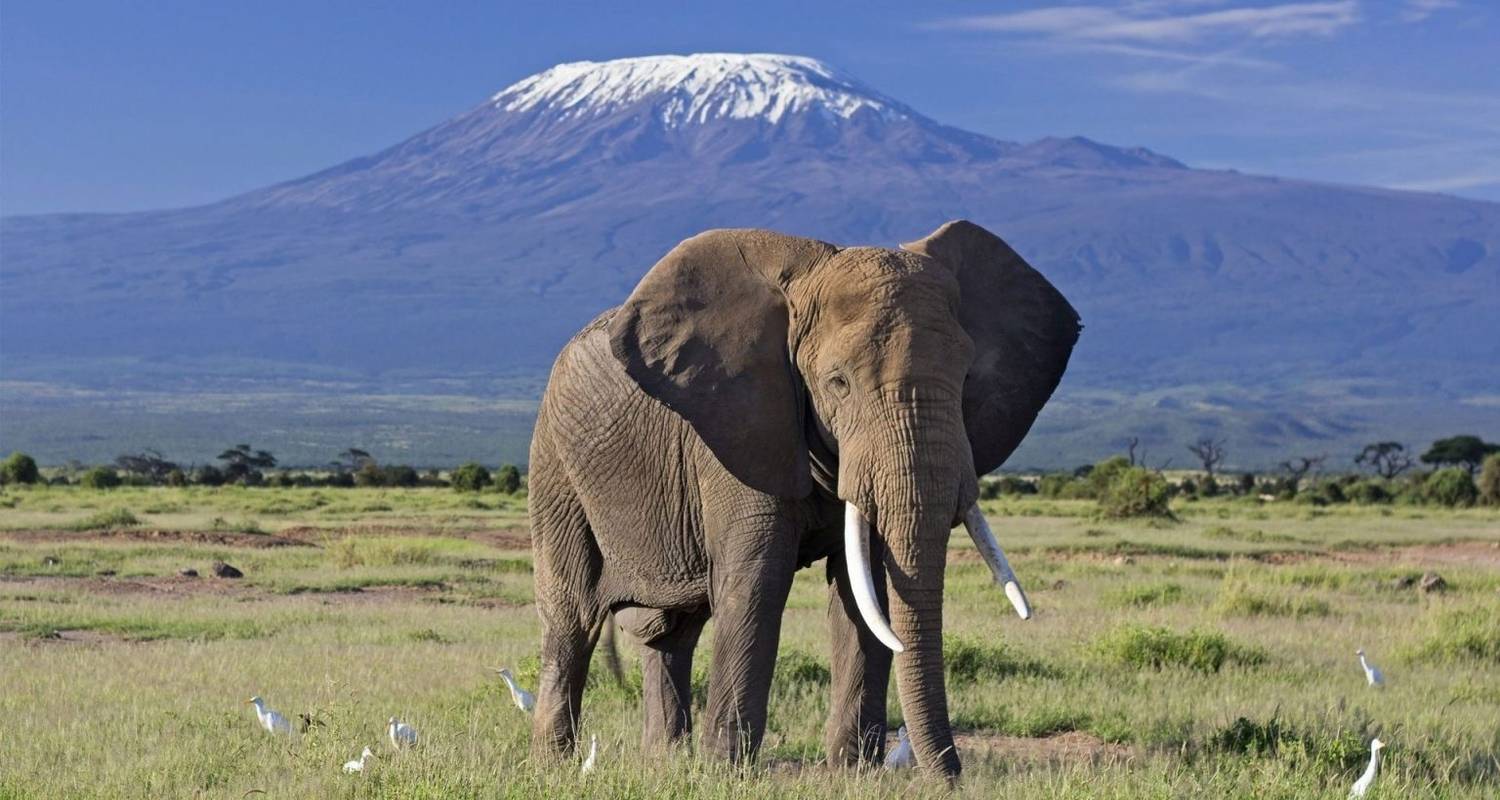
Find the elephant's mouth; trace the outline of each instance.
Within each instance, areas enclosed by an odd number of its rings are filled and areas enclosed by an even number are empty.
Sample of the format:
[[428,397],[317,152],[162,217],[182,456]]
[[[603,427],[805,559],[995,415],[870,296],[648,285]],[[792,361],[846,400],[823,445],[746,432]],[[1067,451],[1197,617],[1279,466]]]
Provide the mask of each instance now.
[[[870,549],[870,525],[866,516],[855,504],[845,501],[845,518],[844,547],[847,570],[856,604],[865,623],[875,637],[896,653],[904,652],[905,646],[892,629],[877,599],[869,557]],[[992,573],[995,582],[1001,586],[1018,614],[1023,620],[1031,617],[1031,606],[977,502],[964,515],[963,524]]]

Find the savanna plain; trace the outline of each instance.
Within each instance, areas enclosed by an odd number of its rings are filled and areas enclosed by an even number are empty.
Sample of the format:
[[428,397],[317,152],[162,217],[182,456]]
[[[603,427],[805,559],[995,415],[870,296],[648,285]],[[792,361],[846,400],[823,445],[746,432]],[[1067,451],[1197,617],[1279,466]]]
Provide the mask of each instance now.
[[[946,585],[945,627],[950,711],[966,771],[955,788],[908,770],[838,771],[821,765],[821,734],[828,707],[827,592],[821,564],[800,573],[786,610],[766,741],[758,764],[733,768],[690,752],[648,756],[639,749],[639,677],[631,641],[621,634],[625,681],[616,683],[597,656],[584,706],[583,735],[599,737],[597,769],[528,763],[529,721],[488,666],[513,666],[522,684],[535,688],[539,623],[533,607],[524,497],[428,489],[7,487],[0,496],[0,796],[7,797],[280,797],[999,797],[1343,797],[1367,764],[1370,737],[1388,742],[1371,797],[1494,798],[1500,785],[1500,512],[1493,508],[1321,507],[1238,498],[1174,501],[1175,521],[1103,521],[1092,502],[1006,496],[983,504],[1037,610],[1031,621],[1017,619],[964,536],[952,539]],[[293,736],[269,736],[244,701],[257,693],[301,728],[304,713],[313,724]],[[418,729],[420,746],[397,752],[383,730],[393,714]],[[1385,689],[1369,688],[1354,651],[1362,646],[1387,677]],[[345,775],[339,767],[369,745],[375,753],[363,774]],[[706,643],[695,665],[695,696],[701,704],[709,665]],[[214,577],[216,560],[238,567],[243,578]],[[1446,586],[1424,592],[1420,577],[1438,573]],[[893,731],[901,716],[893,687],[889,704]]]

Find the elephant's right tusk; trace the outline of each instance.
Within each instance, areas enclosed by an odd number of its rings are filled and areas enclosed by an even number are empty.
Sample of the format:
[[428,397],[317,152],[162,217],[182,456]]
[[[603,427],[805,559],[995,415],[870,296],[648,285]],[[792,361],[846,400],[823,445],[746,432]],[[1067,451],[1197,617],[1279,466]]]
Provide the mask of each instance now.
[[876,638],[896,653],[901,653],[906,648],[890,627],[880,607],[875,591],[869,558],[870,542],[870,523],[853,503],[846,502],[844,547],[846,559],[846,569],[856,603],[864,621]]
[[1004,590],[1021,619],[1029,619],[1032,613],[1028,600],[1019,585],[1018,581],[977,502],[964,516],[964,525],[981,555],[991,569],[995,581],[1003,586]]

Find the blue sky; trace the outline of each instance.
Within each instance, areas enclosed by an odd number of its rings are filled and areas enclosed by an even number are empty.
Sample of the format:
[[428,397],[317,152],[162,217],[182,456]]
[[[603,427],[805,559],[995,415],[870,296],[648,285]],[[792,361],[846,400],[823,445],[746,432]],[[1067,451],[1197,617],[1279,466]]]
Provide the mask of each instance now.
[[1500,5],[1484,0],[1318,0],[1307,2],[1233,2],[1229,0],[1081,0],[1069,5],[1017,2],[848,3],[762,2],[754,4],[602,3],[351,2],[149,3],[7,0],[0,8],[0,212],[135,210],[195,204],[298,176],[395,143],[556,62],[673,52],[744,51],[795,53],[825,59],[940,121],[1014,141],[1074,133],[1119,145],[1143,145],[1196,165],[1333,181],[1430,190],[1500,201]]

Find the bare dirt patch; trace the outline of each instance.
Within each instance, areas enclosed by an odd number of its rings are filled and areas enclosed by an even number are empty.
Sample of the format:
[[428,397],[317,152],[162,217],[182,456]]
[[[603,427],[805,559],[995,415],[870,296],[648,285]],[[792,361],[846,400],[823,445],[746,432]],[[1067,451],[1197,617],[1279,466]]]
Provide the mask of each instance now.
[[1500,542],[1454,542],[1450,543],[1364,550],[1341,551],[1325,554],[1325,558],[1346,563],[1392,565],[1433,566],[1470,566],[1490,568],[1500,568]]
[[1050,764],[1130,760],[1136,756],[1136,751],[1127,746],[1108,742],[1086,732],[1072,731],[1044,737],[1024,737],[984,734],[959,734],[955,736],[955,743],[961,754],[991,759],[1003,759],[1027,763]]

